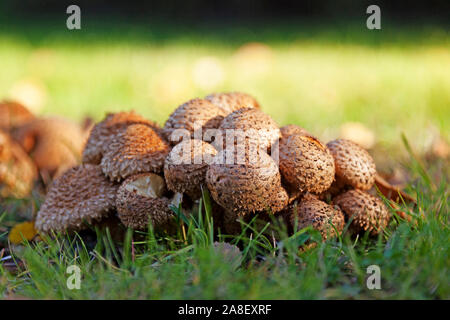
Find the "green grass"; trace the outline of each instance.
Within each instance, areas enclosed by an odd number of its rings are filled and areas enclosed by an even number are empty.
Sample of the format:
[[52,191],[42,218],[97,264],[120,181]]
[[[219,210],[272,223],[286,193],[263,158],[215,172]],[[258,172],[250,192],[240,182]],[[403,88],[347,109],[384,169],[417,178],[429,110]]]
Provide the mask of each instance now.
[[[410,182],[406,191],[418,199],[418,207],[402,206],[414,218],[412,223],[394,217],[386,233],[375,239],[363,236],[355,238],[345,233],[338,239],[325,242],[306,252],[297,249],[309,239],[317,239],[318,234],[308,229],[289,235],[270,224],[253,223],[246,227],[251,231],[234,238],[212,232],[209,207],[203,208],[202,215],[186,220],[185,233],[180,228],[177,235],[127,233],[122,241],[114,242],[105,230],[98,230],[93,240],[60,236],[40,242],[10,248],[24,264],[13,274],[0,263],[0,297],[112,299],[215,299],[346,299],[450,299],[449,259],[450,235],[448,223],[448,161],[440,160],[429,162],[411,156],[414,151],[425,151],[435,130],[448,140],[450,112],[450,57],[448,31],[438,26],[422,29],[417,27],[383,26],[382,32],[370,32],[357,24],[328,26],[300,24],[267,26],[259,25],[224,26],[180,25],[157,24],[148,26],[117,23],[99,24],[87,19],[80,33],[69,32],[54,23],[41,23],[37,29],[27,23],[0,30],[0,97],[11,96],[15,85],[24,79],[40,85],[45,98],[41,114],[56,114],[79,120],[87,114],[99,120],[105,112],[133,109],[161,123],[176,106],[190,98],[221,90],[241,90],[256,95],[265,110],[281,125],[292,123],[302,125],[325,140],[336,137],[343,122],[360,121],[375,132],[378,144],[385,152],[380,159],[407,170]],[[4,214],[0,213],[0,244],[7,246],[7,232],[13,224],[29,218],[41,199],[33,199],[26,201],[1,201],[0,208],[9,208]],[[193,75],[196,66],[203,57],[212,57],[216,67],[222,71],[222,81],[210,86],[200,83]],[[237,268],[210,249],[211,243],[220,238],[237,244],[244,252]],[[366,268],[373,263],[381,267],[382,290],[368,290],[366,286]],[[82,268],[81,290],[68,290],[66,268],[73,264]],[[239,47],[248,42],[263,42],[270,48],[248,56],[237,54]],[[410,140],[411,149],[403,148],[401,132]],[[278,242],[274,242],[270,232],[275,227]]]
[[[96,229],[96,236],[90,239],[76,235],[71,237],[59,235],[55,238],[46,238],[42,241],[12,248],[15,257],[23,261],[23,266],[13,275],[0,266],[0,293],[11,298],[18,297],[61,299],[348,299],[449,299],[450,235],[448,221],[448,171],[427,170],[412,158],[410,171],[413,181],[408,188],[409,193],[417,196],[419,206],[402,205],[402,209],[414,218],[410,223],[395,215],[386,231],[376,238],[350,236],[345,230],[338,239],[320,242],[320,235],[312,230],[304,229],[292,235],[288,235],[284,228],[274,221],[267,223],[257,219],[243,226],[244,230],[240,235],[231,237],[214,231],[208,195],[204,195],[205,205],[189,219],[179,215],[185,226],[184,233],[181,226],[176,235],[155,234],[152,229],[145,233],[128,230],[119,241],[113,241],[108,229]],[[216,240],[225,240],[238,245],[242,251],[242,256],[231,263],[227,258],[211,249],[211,243]],[[66,285],[67,278],[66,267],[76,264],[81,270],[82,277],[80,290],[69,290]],[[367,268],[371,265],[378,265],[381,270],[381,290],[370,290],[366,288]],[[307,251],[298,250],[307,241],[318,241],[318,247]],[[427,177],[445,173],[440,180],[431,181]],[[0,240],[6,242],[6,234],[2,234]]]

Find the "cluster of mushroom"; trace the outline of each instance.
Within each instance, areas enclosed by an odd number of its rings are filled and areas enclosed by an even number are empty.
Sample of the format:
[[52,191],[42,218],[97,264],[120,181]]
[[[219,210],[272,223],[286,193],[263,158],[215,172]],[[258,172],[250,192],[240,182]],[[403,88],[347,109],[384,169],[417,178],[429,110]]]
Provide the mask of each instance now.
[[21,198],[29,195],[39,177],[50,180],[78,163],[86,140],[89,128],[85,128],[63,118],[47,118],[34,116],[26,107],[19,103],[11,101],[2,101],[0,105],[0,196]]
[[[36,227],[40,232],[79,230],[86,227],[85,222],[93,223],[116,214],[124,226],[136,229],[145,229],[152,225],[154,229],[172,230],[176,221],[173,206],[181,208],[187,215],[199,200],[206,188],[211,193],[214,223],[228,233],[240,232],[239,219],[245,219],[259,213],[288,216],[287,222],[300,228],[311,226],[321,232],[324,239],[342,231],[346,221],[350,221],[350,231],[377,234],[385,228],[389,220],[389,212],[381,200],[365,191],[372,189],[376,172],[374,161],[365,149],[348,140],[334,140],[325,145],[305,130],[295,125],[290,125],[280,128],[270,116],[261,111],[258,102],[247,94],[234,92],[209,95],[202,99],[193,99],[179,106],[168,118],[163,128],[133,112],[122,112],[108,115],[92,129],[84,149],[81,164],[67,171],[54,181],[36,217]],[[231,131],[235,133],[231,140],[226,133]],[[252,157],[250,150],[256,150],[257,157]]]

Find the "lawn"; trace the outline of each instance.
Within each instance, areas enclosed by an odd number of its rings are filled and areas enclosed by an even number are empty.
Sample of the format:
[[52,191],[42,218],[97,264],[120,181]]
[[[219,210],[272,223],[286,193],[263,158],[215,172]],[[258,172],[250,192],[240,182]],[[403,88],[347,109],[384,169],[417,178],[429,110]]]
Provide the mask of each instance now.
[[[411,222],[395,217],[384,234],[377,238],[351,237],[346,233],[337,239],[327,241],[306,252],[297,249],[317,233],[305,229],[290,236],[283,230],[275,230],[276,241],[268,230],[275,227],[255,222],[243,227],[253,231],[231,238],[212,232],[207,193],[205,192],[202,213],[194,216],[176,236],[149,233],[127,234],[117,242],[106,229],[71,237],[64,236],[10,248],[20,265],[18,269],[0,265],[0,297],[115,299],[133,298],[168,299],[343,299],[347,298],[418,299],[450,299],[450,237],[448,221],[448,160],[429,156],[430,146],[437,137],[449,142],[450,96],[450,39],[445,27],[433,26],[426,28],[386,24],[381,31],[369,31],[359,22],[323,26],[314,24],[278,22],[271,24],[257,23],[226,26],[220,23],[170,25],[159,22],[148,25],[113,21],[101,23],[86,19],[81,31],[66,31],[64,23],[48,22],[0,23],[0,97],[16,97],[28,102],[41,114],[62,116],[80,121],[87,115],[99,121],[107,111],[134,110],[162,124],[175,107],[193,97],[200,97],[214,91],[238,90],[250,93],[260,101],[262,108],[281,125],[293,123],[304,127],[326,141],[338,137],[342,123],[359,121],[375,134],[376,142],[373,151],[379,169],[388,172],[400,169],[409,177],[406,192],[417,199],[417,207],[405,204],[401,207],[413,218]],[[8,248],[7,232],[16,222],[29,219],[42,199],[2,200],[0,209],[0,248]],[[222,237],[241,247],[242,257],[233,263],[211,249],[211,243]],[[366,285],[366,267],[377,264],[381,270],[381,290],[369,290]],[[81,290],[68,290],[66,268],[74,264],[81,268]]]

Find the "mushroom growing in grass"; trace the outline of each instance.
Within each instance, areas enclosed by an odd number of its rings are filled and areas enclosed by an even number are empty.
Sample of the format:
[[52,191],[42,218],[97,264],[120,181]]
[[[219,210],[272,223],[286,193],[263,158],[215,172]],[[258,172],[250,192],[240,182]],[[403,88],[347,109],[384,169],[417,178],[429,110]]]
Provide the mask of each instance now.
[[254,146],[266,152],[270,149],[272,145],[276,143],[281,136],[280,129],[274,120],[268,115],[258,109],[252,108],[244,108],[233,112],[224,118],[219,128],[223,138],[223,145],[218,145],[217,141],[213,144],[219,149],[224,149],[233,146],[244,151],[249,152],[249,147]]
[[319,140],[311,136],[307,136],[295,134],[294,135],[284,136],[280,139],[279,150],[279,163],[280,171],[284,179],[291,187],[304,192],[308,192],[318,194],[322,193],[330,187],[334,179],[335,169],[334,164],[334,160],[326,146],[322,144]]
[[120,219],[125,226],[130,228],[143,230],[147,229],[150,223],[156,230],[165,229],[172,229],[174,220],[174,213],[170,207],[172,203],[168,197],[165,183],[162,177],[153,173],[142,173],[128,178],[122,183],[117,193],[116,205],[118,214]]
[[349,140],[342,139],[338,139],[329,142],[327,145],[334,159],[335,163],[336,179],[355,188],[362,190],[369,190],[375,182],[376,168],[375,163],[373,159],[367,151],[357,144]]
[[294,204],[288,207],[291,226],[295,226],[296,222],[298,230],[311,226],[320,232],[324,240],[336,237],[338,233],[342,232],[345,225],[345,219],[344,215],[339,208],[333,206],[321,201],[316,196],[306,193],[298,205]]
[[[176,145],[181,139],[192,138],[204,139],[200,133],[204,134],[207,129],[217,129],[222,121],[226,114],[224,111],[209,101],[204,99],[193,99],[181,105],[170,115],[165,124],[163,129],[167,140]],[[197,135],[201,135],[198,138]]]
[[205,99],[210,101],[216,105],[224,111],[227,115],[232,112],[233,112],[242,108],[260,108],[259,104],[255,98],[248,94],[239,92],[231,92],[227,93],[213,93],[205,97]]
[[78,231],[86,228],[85,222],[92,223],[100,220],[108,216],[115,209],[115,200],[118,186],[107,179],[103,174],[99,165],[83,164],[68,170],[61,176],[54,180],[46,196],[45,202],[41,206],[36,218],[36,226],[37,230],[47,233],[51,231]]
[[214,162],[208,168],[206,179],[208,188],[214,200],[221,206],[229,211],[236,212],[241,212],[246,214],[261,211],[269,210],[273,213],[280,211],[287,205],[288,199],[287,193],[281,185],[281,179],[278,167],[273,159],[267,153],[259,153],[258,159],[252,159],[245,155],[241,160],[237,155],[237,152],[231,152],[227,150],[222,150],[217,155]]
[[168,189],[172,191],[186,194],[192,199],[199,199],[202,195],[202,186],[206,186],[205,180],[208,167],[209,164],[217,153],[216,149],[211,145],[201,140],[192,139],[194,140],[186,140],[176,145],[170,152],[165,161],[164,170],[164,174]]
[[20,146],[9,137],[10,136],[0,130],[0,196],[5,197],[14,196],[12,197],[21,198],[30,194],[33,184],[37,177],[37,171],[33,162]]
[[85,134],[79,125],[65,119],[59,118],[40,118],[32,121],[20,127],[12,133],[13,138],[20,143],[26,152],[30,154],[40,172],[53,176],[57,176],[67,169],[72,167],[78,164],[80,160],[82,151],[86,138]]
[[110,113],[106,115],[105,119],[95,125],[91,131],[82,155],[82,163],[100,164],[103,155],[110,143],[113,137],[123,129],[133,124],[141,124],[146,125],[152,128],[156,131],[160,133],[161,130],[157,124],[142,117],[134,112],[121,112],[117,113]]
[[350,230],[356,233],[361,233],[369,231],[371,235],[376,235],[383,231],[387,226],[391,216],[389,211],[382,201],[378,198],[363,191],[355,189],[356,190],[350,190],[334,198],[333,202],[341,208],[349,221],[351,219]]
[[120,181],[128,177],[139,173],[150,172],[160,173],[163,171],[164,161],[170,150],[170,146],[156,131],[147,125],[139,124],[134,124],[126,127],[119,131],[113,141],[111,141],[101,161],[101,166],[104,174],[114,181]]

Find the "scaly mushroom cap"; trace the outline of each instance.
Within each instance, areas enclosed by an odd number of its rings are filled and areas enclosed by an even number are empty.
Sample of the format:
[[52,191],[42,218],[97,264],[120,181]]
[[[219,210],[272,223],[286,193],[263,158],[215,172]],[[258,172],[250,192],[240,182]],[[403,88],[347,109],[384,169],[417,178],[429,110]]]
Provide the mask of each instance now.
[[52,230],[57,231],[77,231],[85,228],[84,221],[91,223],[99,220],[108,216],[110,212],[114,210],[115,206],[115,200],[118,186],[108,180],[103,174],[100,167],[96,165],[84,164],[68,170],[61,176],[54,180],[46,196],[45,202],[41,206],[36,218],[36,227],[39,231],[48,233]]
[[227,93],[214,93],[209,95],[204,98],[210,101],[214,104],[221,108],[226,114],[233,112],[242,108],[260,108],[259,104],[255,98],[245,93],[235,92],[231,92]]
[[374,182],[376,173],[376,167],[374,161],[368,152],[357,144],[349,140],[342,139],[338,139],[329,142],[327,145],[335,161],[336,175],[337,179],[341,179],[345,184],[349,184],[355,188],[363,190],[369,190],[372,186]]
[[33,162],[20,146],[16,143],[4,132],[0,131],[0,196],[5,197],[14,196],[12,197],[21,198],[27,196],[31,191],[34,182],[37,177],[37,171]]
[[150,222],[155,229],[160,229],[171,228],[174,220],[174,214],[170,208],[171,203],[169,199],[163,195],[167,194],[164,180],[161,176],[151,173],[143,173],[127,178],[120,187],[117,194],[116,205],[118,214],[120,219],[125,226],[135,229],[143,230],[148,228]]
[[351,230],[356,233],[361,233],[369,231],[371,235],[376,235],[381,232],[387,226],[390,219],[390,213],[382,201],[378,198],[360,190],[354,189],[355,190],[350,190],[340,195],[333,199],[333,202],[339,206],[348,219],[352,219],[350,226]]
[[287,192],[282,188],[280,175],[275,161],[266,153],[260,153],[259,158],[251,161],[247,156],[242,159],[236,159],[236,153],[232,153],[226,150],[222,150],[216,157],[214,162],[209,166],[206,179],[208,188],[214,200],[221,206],[230,211],[239,212],[252,213],[269,209],[274,213],[280,211],[287,205],[288,199]]
[[178,136],[179,132],[173,132],[178,129],[184,129],[191,134],[191,138],[204,138],[202,137],[195,137],[195,132],[202,130],[203,135],[207,129],[217,129],[222,121],[226,114],[224,111],[209,101],[204,99],[193,99],[179,106],[169,117],[164,126],[164,133],[168,141],[174,144],[178,143],[182,138],[188,138],[190,137]]
[[310,136],[311,134],[303,128],[293,124],[289,124],[291,125],[287,125],[280,128],[281,135],[284,137],[287,137],[293,135],[299,135]]
[[293,205],[289,207],[290,215],[290,221],[293,227],[297,219],[297,224],[298,230],[311,226],[320,232],[323,239],[332,238],[337,236],[336,231],[341,233],[345,225],[345,219],[344,215],[339,208],[334,207],[324,202],[319,200],[314,196],[310,194],[306,194],[297,206]]
[[161,130],[157,124],[146,119],[132,111],[128,112],[110,113],[106,115],[105,119],[95,125],[92,129],[83,152],[82,159],[82,163],[100,164],[102,156],[113,137],[120,131],[130,125],[135,124],[143,124],[155,129],[159,134]]
[[2,101],[0,104],[0,129],[3,130],[8,131],[15,128],[23,125],[34,119],[35,117],[26,107],[21,104],[17,102],[9,101]]
[[[233,112],[224,118],[219,128],[222,134],[224,143],[223,146],[227,148],[227,144],[230,140],[229,134],[234,134],[234,145],[239,146],[240,143],[245,143],[246,148],[250,145],[255,145],[262,150],[266,150],[272,146],[281,136],[280,130],[274,120],[268,115],[258,109],[252,108],[244,108]],[[220,149],[221,146],[216,146]]]
[[284,137],[280,140],[279,149],[279,161],[280,171],[284,179],[293,187],[298,189],[303,192],[320,193],[328,189],[331,185],[334,179],[335,169],[334,164],[334,160],[329,151],[319,140],[311,136],[294,135]]
[[12,135],[15,140],[19,142],[26,152],[28,152],[38,168],[42,172],[46,172],[53,176],[56,173],[72,167],[78,164],[85,141],[85,135],[81,127],[74,123],[65,119],[59,118],[40,118],[32,121],[14,131]]
[[146,125],[140,124],[133,124],[122,129],[117,135],[107,148],[101,161],[101,166],[104,174],[114,181],[120,181],[128,177],[139,173],[150,172],[160,173],[163,169],[164,161],[170,150],[170,148],[166,141],[160,137],[155,130]]
[[164,174],[168,189],[175,192],[186,193],[191,199],[199,199],[202,195],[202,191],[201,186],[205,184],[206,173],[210,162],[217,153],[216,149],[212,145],[200,140],[186,140],[176,145],[171,151],[165,161]]

